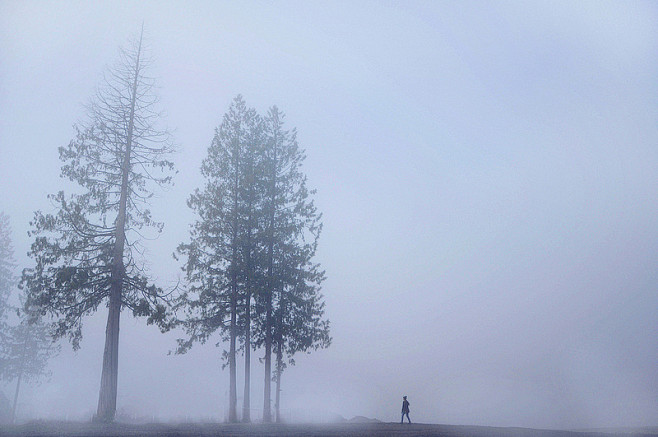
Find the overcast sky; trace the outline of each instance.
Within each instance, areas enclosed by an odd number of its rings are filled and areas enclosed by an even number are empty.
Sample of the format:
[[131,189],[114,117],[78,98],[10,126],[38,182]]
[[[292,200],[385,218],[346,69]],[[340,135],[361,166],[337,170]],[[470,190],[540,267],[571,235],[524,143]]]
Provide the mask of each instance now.
[[[333,346],[303,357],[283,375],[282,411],[292,419],[332,414],[398,420],[402,395],[410,397],[412,419],[419,422],[569,428],[600,426],[658,425],[658,6],[655,2],[469,2],[69,2],[0,1],[0,209],[10,216],[18,268],[30,267],[28,226],[34,210],[52,211],[47,194],[72,187],[59,177],[58,149],[74,137],[73,124],[85,118],[84,106],[123,45],[145,25],[163,108],[178,145],[176,185],[154,200],[153,215],[166,223],[162,237],[148,244],[151,272],[164,287],[178,280],[180,268],[170,255],[186,239],[193,216],[184,201],[203,181],[198,169],[224,113],[238,92],[262,114],[274,103],[284,111],[308,157],[303,167],[325,220],[317,259],[328,272],[323,289],[332,326]],[[165,334],[124,312],[121,328],[118,409],[154,417],[225,418],[229,371],[221,371],[220,350],[212,343],[197,346],[186,356],[166,356],[179,334]],[[24,389],[20,406],[25,416],[89,418],[97,406],[106,313],[103,308],[84,325],[82,348],[75,354],[67,344],[51,365],[51,381]],[[255,358],[252,371],[254,416],[262,406],[262,367]],[[1,387],[10,398],[12,384]]]

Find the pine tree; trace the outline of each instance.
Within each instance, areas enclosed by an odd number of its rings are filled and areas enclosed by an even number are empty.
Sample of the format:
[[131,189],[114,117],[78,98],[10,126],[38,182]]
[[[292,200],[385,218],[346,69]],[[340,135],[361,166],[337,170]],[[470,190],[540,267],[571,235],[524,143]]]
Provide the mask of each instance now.
[[263,417],[264,422],[272,421],[271,410],[272,350],[276,347],[277,365],[276,370],[277,390],[276,399],[277,421],[279,417],[280,379],[284,367],[283,354],[292,357],[295,352],[330,345],[329,322],[321,320],[324,306],[319,286],[324,278],[324,273],[317,264],[312,263],[321,229],[321,217],[309,196],[313,193],[306,188],[306,176],[300,171],[305,155],[296,142],[296,130],[289,131],[284,129],[284,114],[275,106],[270,109],[264,122],[266,141],[265,157],[267,182],[264,206],[266,221],[264,226],[265,266],[266,270],[264,286],[259,295],[258,306],[260,317],[257,346],[265,346],[264,402]]
[[283,114],[273,107],[264,121],[237,96],[216,132],[201,170],[207,182],[202,190],[196,190],[187,203],[200,217],[192,226],[190,242],[179,246],[178,253],[187,257],[184,267],[189,284],[188,291],[182,295],[178,304],[186,313],[180,322],[189,337],[178,341],[178,353],[184,353],[196,342],[205,343],[217,330],[230,347],[224,352],[225,366],[229,366],[229,422],[237,422],[237,395],[236,364],[237,342],[241,342],[245,358],[243,421],[250,421],[250,349],[265,346],[265,382],[263,420],[268,423],[272,420],[270,404],[273,348],[276,348],[277,414],[278,419],[281,374],[295,353],[330,345],[329,322],[322,319],[324,310],[320,288],[325,273],[313,261],[321,228],[321,217],[310,198],[312,194],[306,187],[306,178],[300,170],[304,155],[297,145],[295,131],[283,130]]
[[35,267],[24,271],[22,285],[27,292],[28,306],[37,307],[57,318],[55,337],[69,337],[75,350],[81,342],[83,317],[96,311],[103,301],[108,303],[108,316],[99,399],[96,420],[112,421],[116,412],[119,324],[122,307],[130,309],[134,316],[147,316],[149,323],[157,323],[165,329],[168,323],[163,290],[151,283],[146,273],[143,258],[142,236],[149,227],[160,233],[164,225],[154,220],[148,207],[153,188],[170,184],[173,165],[166,157],[172,150],[171,138],[168,132],[159,127],[161,116],[156,110],[158,100],[154,93],[154,80],[146,74],[151,61],[146,56],[141,32],[140,38],[121,54],[118,64],[107,72],[105,79],[88,108],[88,122],[76,126],[77,134],[67,147],[60,147],[61,175],[81,187],[67,197],[63,191],[48,197],[58,210],[54,215],[36,211],[30,235],[36,237],[29,254],[35,261]]
[[242,97],[237,96],[224,116],[201,167],[201,171],[206,180],[204,190],[196,190],[187,203],[200,217],[192,226],[190,242],[179,246],[178,253],[187,257],[184,267],[190,285],[188,291],[181,296],[178,307],[185,308],[186,316],[181,322],[189,337],[179,340],[177,353],[185,353],[195,341],[203,343],[218,329],[224,341],[229,341],[229,350],[224,352],[224,357],[229,368],[229,422],[237,422],[237,398],[236,363],[237,341],[244,340],[245,362],[245,403],[243,407],[243,420],[249,420],[249,377],[251,308],[252,290],[256,281],[256,250],[258,192],[256,188],[258,178],[259,118],[254,109],[248,109]]

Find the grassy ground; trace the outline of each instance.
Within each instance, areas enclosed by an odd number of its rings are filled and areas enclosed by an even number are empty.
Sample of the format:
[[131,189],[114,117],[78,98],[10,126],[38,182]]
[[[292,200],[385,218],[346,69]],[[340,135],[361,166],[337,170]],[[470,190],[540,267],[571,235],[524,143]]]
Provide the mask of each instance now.
[[0,436],[14,437],[53,436],[164,436],[172,437],[221,436],[239,437],[252,436],[330,436],[335,437],[358,436],[431,436],[464,437],[565,437],[658,436],[658,428],[651,428],[631,430],[585,431],[568,431],[540,430],[520,428],[505,428],[422,424],[376,423],[359,424],[355,423],[331,424],[157,424],[137,425],[117,423],[111,424],[102,424],[71,422],[34,421],[23,425],[0,427]]

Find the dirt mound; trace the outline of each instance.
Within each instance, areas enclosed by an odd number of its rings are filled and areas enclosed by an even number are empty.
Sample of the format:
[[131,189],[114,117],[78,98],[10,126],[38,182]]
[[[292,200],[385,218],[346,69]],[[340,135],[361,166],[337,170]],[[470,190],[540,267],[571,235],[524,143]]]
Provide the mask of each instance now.
[[346,421],[349,423],[381,423],[381,421],[377,419],[373,419],[362,416],[356,416]]

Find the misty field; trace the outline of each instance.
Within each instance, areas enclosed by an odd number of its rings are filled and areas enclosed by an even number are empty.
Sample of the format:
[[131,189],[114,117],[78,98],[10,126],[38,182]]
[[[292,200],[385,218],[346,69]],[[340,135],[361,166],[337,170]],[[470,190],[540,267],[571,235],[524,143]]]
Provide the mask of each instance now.
[[[601,436],[658,435],[658,183],[658,86],[658,1],[383,1],[0,1],[0,149],[0,436]],[[401,413],[409,413],[414,424],[399,424]]]
[[618,429],[591,431],[569,431],[473,426],[440,425],[432,424],[406,424],[378,422],[374,423],[306,424],[154,424],[137,425],[117,423],[109,424],[99,424],[75,422],[34,421],[21,425],[0,427],[0,435],[21,437],[36,436],[202,436],[399,436],[492,437],[523,437],[527,436],[550,437],[571,436],[575,437],[648,436],[658,436],[658,428]]

